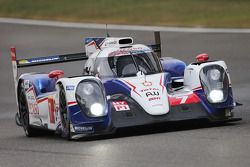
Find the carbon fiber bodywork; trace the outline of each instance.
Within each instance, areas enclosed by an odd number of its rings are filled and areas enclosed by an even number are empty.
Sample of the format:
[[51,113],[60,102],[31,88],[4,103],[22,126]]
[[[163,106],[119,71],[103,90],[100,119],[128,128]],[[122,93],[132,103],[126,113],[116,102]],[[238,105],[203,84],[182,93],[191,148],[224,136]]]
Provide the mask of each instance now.
[[[114,127],[117,128],[133,126],[149,124],[165,122],[174,121],[188,120],[197,119],[207,119],[211,121],[215,121],[214,117],[209,114],[204,108],[202,104],[200,102],[191,104],[183,104],[175,106],[171,106],[170,109],[169,113],[159,116],[153,116],[146,113],[141,106],[134,101],[134,100],[129,97],[122,94],[118,94],[113,96],[112,95],[112,100],[110,102],[123,100],[126,101],[130,108],[130,110],[122,111],[116,111],[114,107],[113,106],[111,107],[112,113],[112,122]],[[219,116],[221,121],[223,121],[228,119],[231,117],[226,116],[225,111],[225,110],[221,109],[219,110],[218,111],[217,116]]]

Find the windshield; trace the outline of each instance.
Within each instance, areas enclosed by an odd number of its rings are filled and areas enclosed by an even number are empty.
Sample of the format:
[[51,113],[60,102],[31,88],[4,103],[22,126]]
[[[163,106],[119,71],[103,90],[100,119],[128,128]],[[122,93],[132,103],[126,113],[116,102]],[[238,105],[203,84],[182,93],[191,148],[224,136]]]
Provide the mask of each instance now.
[[97,58],[95,62],[94,73],[100,75],[98,76],[102,78],[113,77],[127,77],[136,76],[137,72],[141,71],[142,72],[146,75],[158,73],[162,72],[162,70],[159,61],[155,55],[151,52],[146,53],[144,51],[143,53],[118,56],[114,56],[108,57]]

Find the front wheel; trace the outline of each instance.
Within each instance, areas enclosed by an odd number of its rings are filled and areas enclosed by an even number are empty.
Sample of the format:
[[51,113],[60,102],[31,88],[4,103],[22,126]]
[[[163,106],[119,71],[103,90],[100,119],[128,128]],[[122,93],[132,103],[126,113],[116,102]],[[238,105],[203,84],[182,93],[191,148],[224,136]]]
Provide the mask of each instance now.
[[64,89],[62,85],[59,85],[59,109],[61,118],[62,132],[62,137],[68,140],[71,140],[72,136],[71,137],[70,126],[70,119],[68,109],[67,103],[65,90]]

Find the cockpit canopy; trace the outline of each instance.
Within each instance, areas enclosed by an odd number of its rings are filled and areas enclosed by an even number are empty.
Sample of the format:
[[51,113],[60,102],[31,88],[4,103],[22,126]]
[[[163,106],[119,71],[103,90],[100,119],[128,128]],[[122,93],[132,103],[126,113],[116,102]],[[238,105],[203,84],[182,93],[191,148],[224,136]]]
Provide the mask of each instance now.
[[94,64],[94,74],[96,74],[101,78],[112,78],[129,77],[136,76],[136,75],[139,71],[145,73],[143,74],[148,75],[162,72],[162,68],[160,64],[159,60],[153,52],[141,52],[135,53],[137,54],[131,52],[126,54],[117,56],[118,55],[110,55],[107,57],[97,57]]

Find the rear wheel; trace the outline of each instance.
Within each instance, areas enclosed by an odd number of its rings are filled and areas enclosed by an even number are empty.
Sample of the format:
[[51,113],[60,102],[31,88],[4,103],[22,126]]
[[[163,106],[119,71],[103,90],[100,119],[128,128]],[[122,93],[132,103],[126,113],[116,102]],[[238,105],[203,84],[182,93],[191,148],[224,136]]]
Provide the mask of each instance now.
[[71,140],[70,125],[70,119],[68,109],[66,97],[65,91],[62,85],[58,86],[60,87],[59,94],[59,109],[61,118],[62,132],[62,137],[68,140]]
[[30,126],[29,121],[29,111],[26,97],[25,92],[25,90],[22,82],[21,85],[19,89],[18,103],[19,105],[19,115],[20,123],[22,126],[26,135],[26,136],[31,137],[38,135],[37,129],[34,128]]

